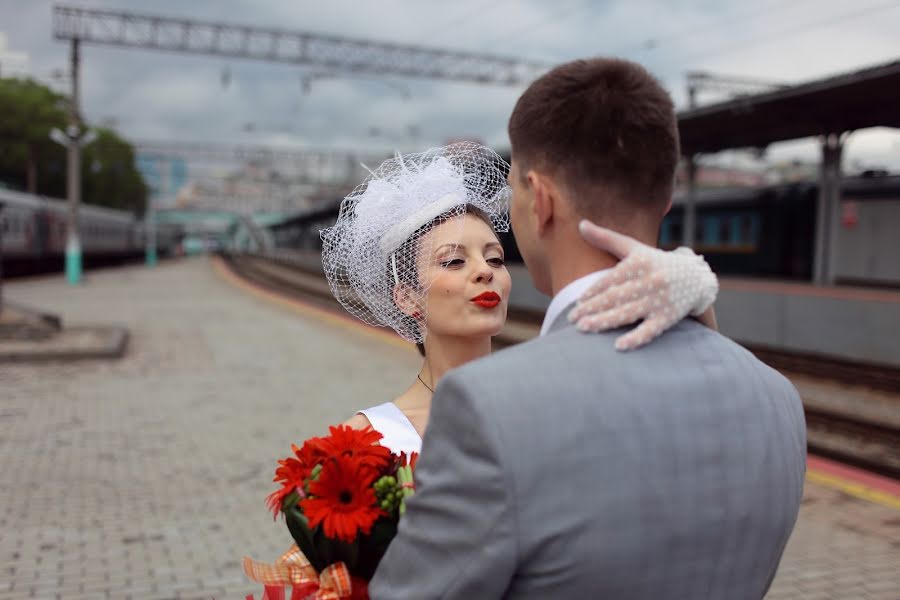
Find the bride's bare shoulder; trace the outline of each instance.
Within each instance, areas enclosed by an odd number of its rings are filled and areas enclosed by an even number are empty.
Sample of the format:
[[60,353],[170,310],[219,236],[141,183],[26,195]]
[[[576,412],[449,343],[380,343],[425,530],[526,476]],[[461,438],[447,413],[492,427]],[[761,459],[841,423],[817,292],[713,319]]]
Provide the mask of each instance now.
[[371,426],[371,422],[369,420],[365,415],[361,413],[357,413],[343,423],[341,424],[349,426],[354,429],[364,429]]

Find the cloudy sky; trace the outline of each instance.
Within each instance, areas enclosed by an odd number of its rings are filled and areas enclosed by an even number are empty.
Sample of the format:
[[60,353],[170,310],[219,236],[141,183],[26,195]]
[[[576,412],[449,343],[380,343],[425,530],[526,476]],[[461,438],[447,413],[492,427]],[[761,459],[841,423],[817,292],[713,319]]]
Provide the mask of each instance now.
[[[681,108],[686,105],[685,72],[696,70],[789,83],[802,82],[900,58],[900,0],[678,0],[497,0],[415,1],[388,0],[315,2],[307,0],[157,0],[153,1],[95,0],[83,3],[73,0],[72,4],[395,42],[508,55],[553,63],[587,55],[616,55],[642,62],[664,82]],[[82,107],[90,122],[114,122],[123,134],[134,140],[354,148],[420,148],[441,144],[449,138],[477,138],[499,149],[507,145],[506,120],[522,87],[513,88],[392,78],[339,78],[315,81],[305,94],[300,83],[304,69],[295,66],[100,46],[84,47]],[[48,82],[52,72],[67,65],[67,45],[52,39],[51,2],[40,0],[0,0],[0,32],[6,32],[8,52],[27,52],[29,74]],[[848,142],[845,165],[900,169],[900,132],[878,129],[853,133]],[[816,144],[810,140],[772,146],[768,160],[818,159]],[[711,94],[700,98],[707,103],[722,97]]]

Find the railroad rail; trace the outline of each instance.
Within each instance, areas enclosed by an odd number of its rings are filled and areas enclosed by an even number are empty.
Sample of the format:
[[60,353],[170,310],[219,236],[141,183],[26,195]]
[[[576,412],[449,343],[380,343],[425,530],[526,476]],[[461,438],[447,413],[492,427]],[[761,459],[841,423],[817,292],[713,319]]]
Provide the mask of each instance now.
[[[807,422],[809,451],[900,480],[900,372],[887,368],[860,364],[763,348],[749,348],[763,361],[785,374],[801,390]],[[340,309],[319,269],[289,261],[274,261],[267,257],[248,255],[228,255],[225,259],[233,271],[242,277],[279,294],[333,309]],[[494,347],[504,347],[530,339],[538,334],[542,316],[535,311],[510,307],[508,321],[501,334],[494,339]],[[835,393],[825,395],[812,393],[809,381],[816,381],[818,387],[827,386]]]

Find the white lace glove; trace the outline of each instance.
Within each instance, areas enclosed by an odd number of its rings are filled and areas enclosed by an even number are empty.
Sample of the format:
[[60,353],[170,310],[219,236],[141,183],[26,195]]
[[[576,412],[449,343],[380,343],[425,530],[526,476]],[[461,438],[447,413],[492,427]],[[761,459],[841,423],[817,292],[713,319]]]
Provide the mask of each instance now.
[[645,345],[688,315],[699,316],[714,303],[718,290],[718,280],[704,259],[685,246],[669,252],[648,246],[629,237],[598,226],[588,221],[582,221],[579,228],[582,236],[592,245],[623,259],[583,295],[568,316],[579,330],[595,332],[612,329],[643,320],[639,326],[616,340],[615,348],[622,351],[632,349]]

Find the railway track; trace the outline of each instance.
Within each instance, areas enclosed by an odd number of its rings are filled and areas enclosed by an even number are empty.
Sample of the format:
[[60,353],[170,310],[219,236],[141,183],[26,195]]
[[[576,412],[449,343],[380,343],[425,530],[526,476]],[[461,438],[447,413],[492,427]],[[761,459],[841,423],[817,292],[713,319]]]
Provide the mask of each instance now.
[[[900,374],[895,370],[819,357],[799,355],[770,349],[750,348],[759,358],[791,379],[802,393],[807,423],[809,451],[900,480]],[[278,262],[255,256],[227,256],[226,260],[234,272],[246,279],[277,293],[340,311],[321,272],[314,267]],[[503,347],[524,341],[537,335],[542,316],[534,311],[510,308],[508,322],[502,333],[495,340],[495,347]]]

